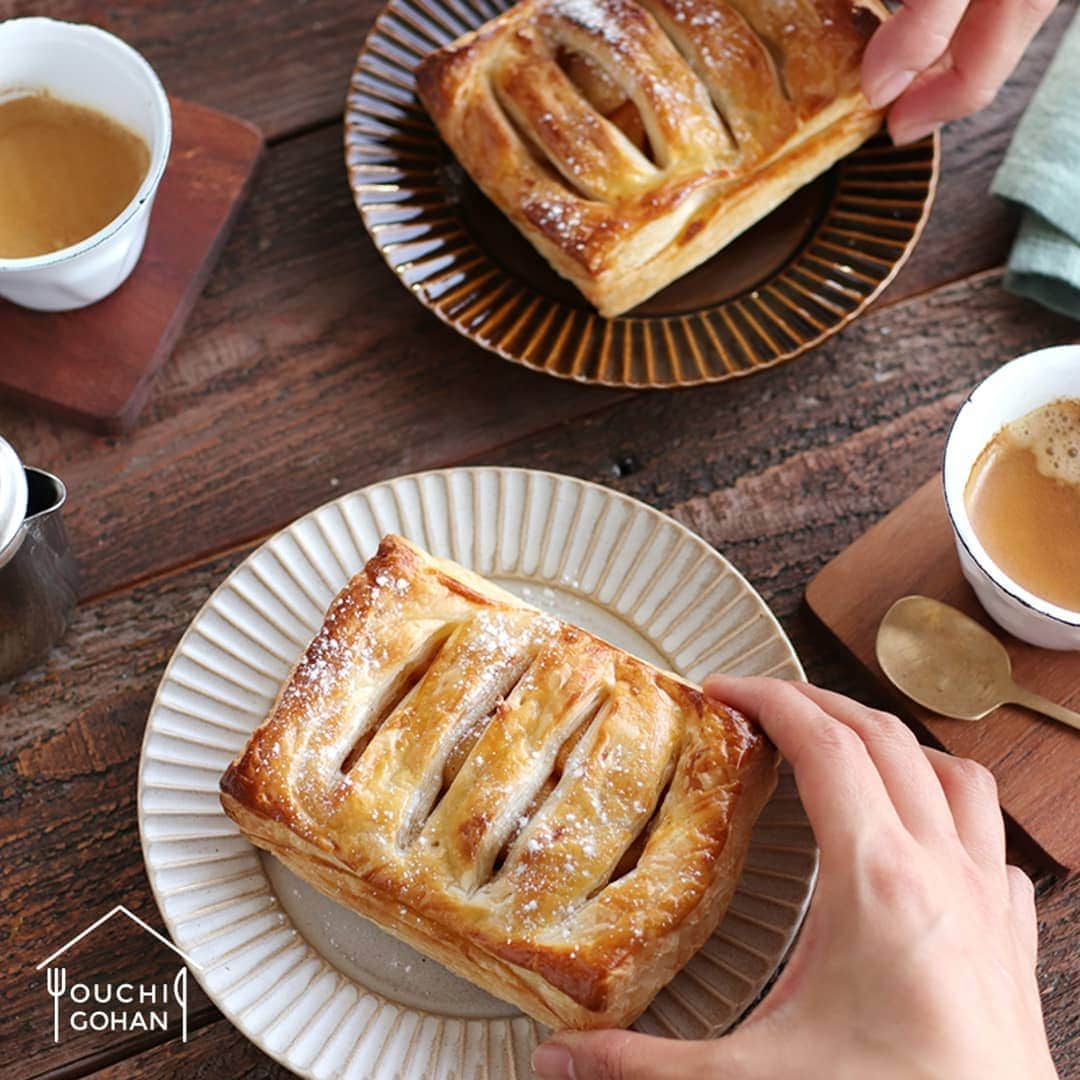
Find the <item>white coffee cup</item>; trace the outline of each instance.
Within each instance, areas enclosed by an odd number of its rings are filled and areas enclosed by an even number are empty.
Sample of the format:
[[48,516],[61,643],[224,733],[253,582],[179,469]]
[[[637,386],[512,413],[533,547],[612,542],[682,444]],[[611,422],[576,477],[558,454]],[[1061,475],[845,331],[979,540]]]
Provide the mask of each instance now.
[[93,303],[110,294],[128,278],[142,251],[154,198],[166,166],[171,144],[171,117],[167,97],[158,77],[142,56],[115,36],[91,26],[35,17],[0,22],[0,100],[46,90],[56,98],[95,109],[142,136],[150,150],[149,170],[133,199],[111,222],[79,243],[39,256],[0,260],[0,296],[29,308],[47,311],[71,310]]
[[958,412],[946,444],[943,475],[946,502],[955,535],[962,571],[988,614],[1012,635],[1040,647],[1063,650],[1080,650],[1080,611],[1071,611],[1035,595],[1007,575],[990,557],[969,521],[964,495],[973,465],[984,448],[1005,425],[1046,404],[1062,398],[1080,399],[1080,345],[1066,345],[1032,352],[1002,366],[976,387]]

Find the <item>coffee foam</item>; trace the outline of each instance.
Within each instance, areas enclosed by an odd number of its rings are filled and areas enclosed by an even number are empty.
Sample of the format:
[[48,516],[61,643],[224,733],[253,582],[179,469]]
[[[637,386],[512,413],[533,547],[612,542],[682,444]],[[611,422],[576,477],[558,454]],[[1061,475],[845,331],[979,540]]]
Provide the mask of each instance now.
[[1043,475],[1080,488],[1080,399],[1059,399],[1033,411],[1007,425],[1005,432],[1014,443],[1031,451],[1036,459],[1036,466]]

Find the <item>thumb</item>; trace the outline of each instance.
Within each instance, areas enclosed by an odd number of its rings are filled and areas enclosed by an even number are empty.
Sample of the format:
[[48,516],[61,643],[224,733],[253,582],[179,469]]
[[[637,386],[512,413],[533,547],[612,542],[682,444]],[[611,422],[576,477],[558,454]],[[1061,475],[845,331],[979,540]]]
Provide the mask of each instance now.
[[728,1048],[729,1039],[714,1041],[681,1041],[659,1038],[621,1030],[590,1032],[561,1032],[536,1048],[532,1061],[533,1068],[540,1080],[685,1080],[689,1077],[706,1079],[715,1076],[735,1080],[749,1075],[739,1068]]

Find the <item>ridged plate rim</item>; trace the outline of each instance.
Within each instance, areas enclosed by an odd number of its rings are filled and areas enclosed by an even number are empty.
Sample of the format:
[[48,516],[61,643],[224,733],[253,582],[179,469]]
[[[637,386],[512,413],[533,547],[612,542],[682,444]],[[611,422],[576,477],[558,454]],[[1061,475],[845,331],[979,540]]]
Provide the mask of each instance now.
[[[771,611],[745,578],[721,555],[682,523],[631,497],[591,482],[540,470],[479,466],[426,471],[383,481],[343,495],[309,512],[271,537],[233,569],[203,603],[180,640],[164,672],[149,713],[140,756],[137,799],[140,839],[149,883],[168,930],[177,946],[202,958],[206,940],[211,942],[264,913],[274,913],[273,925],[222,954],[227,957],[238,953],[236,963],[248,951],[282,931],[289,942],[267,959],[255,958],[253,969],[226,988],[219,987],[210,976],[224,966],[221,954],[202,971],[192,971],[209,997],[238,1029],[275,1060],[299,1075],[313,1078],[368,1076],[381,1080],[400,1075],[401,1062],[382,1060],[401,1025],[412,1022],[407,1076],[430,1077],[423,1062],[411,1061],[422,1026],[433,1023],[440,1033],[435,1048],[441,1054],[445,1027],[460,1023],[460,1062],[464,1069],[470,1030],[482,1024],[486,1063],[470,1065],[467,1075],[499,1080],[529,1073],[523,1064],[542,1033],[538,1025],[529,1018],[462,1020],[395,1003],[335,970],[288,919],[271,887],[261,863],[216,803],[216,784],[207,788],[206,777],[214,771],[205,764],[190,765],[192,773],[203,773],[203,783],[165,784],[147,776],[157,766],[181,768],[170,756],[162,756],[155,742],[171,737],[161,717],[174,706],[165,703],[170,692],[190,686],[177,677],[181,666],[200,654],[195,648],[196,641],[213,642],[206,630],[225,609],[225,598],[240,596],[254,612],[255,604],[244,597],[238,586],[250,577],[263,581],[257,567],[273,557],[285,571],[297,572],[283,564],[280,548],[292,542],[308,561],[307,569],[321,575],[331,594],[345,581],[331,582],[305,546],[305,538],[315,528],[328,543],[327,552],[339,562],[339,570],[355,572],[342,562],[341,533],[331,542],[324,523],[338,514],[360,563],[371,554],[379,533],[393,527],[420,543],[429,543],[437,553],[449,554],[495,576],[524,578],[540,586],[547,584],[572,593],[576,591],[601,607],[611,611],[648,640],[663,655],[673,660],[673,668],[706,670],[729,644],[738,643],[741,633],[760,622],[760,636],[740,645],[739,657],[750,665],[738,670],[800,678],[804,675],[796,653]],[[714,937],[657,999],[666,1008],[684,1009],[685,989],[673,990],[683,979],[691,989],[700,982],[707,997],[718,998],[715,988],[705,987],[700,974],[694,975],[694,965],[722,971],[725,965],[748,989],[727,1011],[713,1035],[735,1023],[755,1001],[785,957],[803,919],[816,880],[817,854],[811,831],[803,813],[789,772],[785,770],[776,796],[768,806],[755,833],[748,864],[731,910]],[[196,908],[185,917],[173,916],[168,901],[181,894],[198,895],[199,881],[164,888],[162,877],[172,871],[217,862],[242,861],[247,855],[256,868],[232,875],[241,882],[261,876],[260,894],[269,897],[268,906],[233,922],[226,920],[223,928],[199,942],[186,927],[209,910],[211,922],[217,909],[244,903],[250,894],[241,891],[238,896],[213,899],[208,906]],[[277,993],[284,975],[270,980],[272,987],[245,1008],[237,1003],[243,989],[260,973],[266,974],[279,954],[300,954],[287,974],[309,967],[313,972],[296,998],[285,1003],[268,1023],[258,1027],[248,1016],[263,1001]],[[650,618],[657,619],[682,590],[694,596],[655,625],[654,634],[619,610],[617,601],[635,581],[657,537],[675,538],[664,550],[659,572],[639,589],[632,611],[639,611],[652,592],[657,596]],[[321,1042],[318,1050],[306,1061],[297,1059],[297,1045],[320,1020],[323,1008],[337,1001],[352,988],[356,998]],[[635,529],[647,527],[647,537],[636,550],[612,545],[600,578],[588,588],[581,585],[582,575],[591,573],[596,550],[603,548],[613,506],[616,510],[617,536],[629,539]],[[283,1047],[275,1044],[271,1037],[294,1012],[305,1008],[304,995],[313,993],[317,983],[332,981],[335,986],[299,1032]],[[367,1063],[357,1057],[372,1021],[388,1009],[397,1011],[377,1057],[377,1072],[356,1071]],[[539,574],[556,531],[556,519],[564,498],[575,498],[572,526],[560,538],[562,557],[556,577]],[[492,550],[477,561],[463,556],[452,521],[461,514],[457,532],[464,532],[460,523],[467,522],[476,554],[484,542],[480,531],[494,513],[495,529]],[[332,1048],[349,1019],[367,999],[375,1002],[366,1026],[351,1046],[334,1057]],[[149,807],[149,796],[177,792],[176,801],[207,795],[216,809],[189,813],[188,819],[175,808]],[[432,544],[430,511],[438,511],[429,488],[441,484],[449,549],[440,551],[439,543]],[[692,625],[673,658],[663,644],[686,611],[700,611],[708,632]],[[685,1016],[682,1031],[654,1004],[636,1026],[657,1034],[686,1034]],[[211,819],[212,829],[201,832],[151,835],[159,820],[180,821],[183,829],[201,817]],[[155,854],[154,844],[194,845],[201,858],[167,862]],[[547,526],[539,541],[541,548],[533,573],[518,573],[529,554],[534,515]],[[759,969],[751,980],[733,966],[733,950],[760,958]],[[624,550],[630,550],[617,590],[605,601],[603,597],[607,580]],[[418,497],[423,531],[406,519],[403,500],[411,490]],[[567,559],[577,541],[587,545],[575,578],[565,578]],[[246,733],[230,727],[237,737],[225,746],[204,741],[201,746],[229,756],[246,740]],[[501,1033],[505,1068],[492,1067],[491,1030],[496,1025]],[[776,884],[772,895],[749,889],[747,875],[787,882],[782,888]],[[371,540],[362,546],[352,523],[357,513],[368,512]],[[514,564],[507,566],[500,561],[507,529],[518,537]],[[770,923],[760,918],[762,905],[787,909],[783,919]],[[716,612],[704,608],[704,599],[730,581],[730,592],[720,593],[716,602],[723,600]],[[391,498],[400,520],[386,523],[378,500]],[[516,520],[507,524],[515,510],[505,499],[506,490],[515,484],[520,497]],[[778,859],[780,867],[804,866],[797,874],[776,871],[776,864],[762,866],[754,860],[759,858]],[[763,930],[776,944],[770,951],[759,949],[753,943]],[[751,659],[757,654],[781,656],[766,667],[755,668]],[[754,614],[734,625],[726,618],[745,606]],[[249,678],[260,670],[233,653],[233,658]],[[499,494],[494,509],[482,500],[489,487],[496,485]],[[692,662],[675,663],[692,640],[695,644]],[[691,1001],[686,1015],[709,1021]],[[582,525],[589,499],[596,501],[589,524]],[[702,594],[696,579],[703,574],[711,583]],[[190,728],[178,737],[199,746]],[[219,854],[229,840],[240,854]],[[675,575],[677,584],[667,589],[664,583],[665,574]],[[221,699],[202,695],[206,700],[225,712]],[[240,890],[243,886],[227,878],[211,878],[211,884],[222,880]],[[286,672],[295,658],[279,656]],[[261,717],[257,710],[247,710],[252,717],[251,728]],[[742,938],[732,938],[733,927],[741,925]],[[682,574],[686,558],[693,560],[690,572]],[[236,625],[238,632],[255,642],[248,632]],[[768,838],[779,831],[784,843]],[[456,501],[468,495],[469,505]],[[455,495],[455,483],[465,494]],[[326,1055],[325,1067],[315,1068]],[[309,594],[312,609],[319,605]],[[709,633],[711,637],[699,638],[698,633]],[[298,643],[296,656],[306,643]],[[269,625],[262,631],[272,637]],[[696,1028],[691,1034],[706,1034]]]
[[[376,18],[357,57],[346,97],[344,119],[344,156],[352,195],[367,231],[388,266],[424,307],[467,339],[506,360],[569,381],[615,388],[656,389],[687,388],[744,377],[793,359],[833,336],[865,311],[907,262],[928,221],[939,177],[940,137],[937,132],[909,146],[895,147],[880,133],[829,170],[836,183],[821,219],[783,266],[749,289],[714,306],[676,315],[625,315],[606,320],[594,312],[547,297],[507,271],[472,237],[449,199],[443,198],[430,216],[436,222],[452,216],[464,241],[424,255],[424,262],[448,255],[474,272],[473,286],[492,284],[489,298],[504,290],[503,309],[517,308],[501,322],[517,326],[536,308],[545,312],[540,330],[522,346],[512,347],[515,330],[500,330],[501,338],[491,339],[467,323],[479,301],[467,292],[462,309],[449,309],[444,297],[431,297],[424,285],[450,272],[433,273],[410,282],[417,265],[411,260],[397,261],[395,249],[417,241],[381,242],[375,216],[394,204],[409,210],[402,220],[414,225],[425,217],[411,215],[424,204],[404,199],[398,205],[372,196],[375,183],[364,179],[358,156],[392,131],[449,155],[412,88],[413,69],[394,55],[411,50],[415,66],[423,51],[387,31],[392,19],[403,20],[417,38],[428,35],[424,52],[450,42],[466,29],[475,29],[511,4],[506,0],[389,0]],[[908,204],[920,207],[917,217],[902,220],[876,219],[877,234],[860,234],[836,225],[846,214],[838,209],[857,170],[879,175],[891,162],[898,175],[916,168],[927,171]],[[582,367],[582,345],[571,360],[569,343],[587,333],[604,357]],[[648,342],[650,376],[641,379],[627,373],[643,340]],[[809,292],[804,279],[813,277],[805,263],[824,263],[836,277],[822,277],[820,294]],[[437,170],[400,164],[401,171],[413,170],[429,193],[438,187]],[[858,250],[857,243],[866,240],[895,251],[891,258]],[[392,115],[411,96],[409,124]],[[655,351],[660,349],[669,377],[657,377]],[[611,374],[617,364],[603,358],[622,351],[622,376]],[[376,95],[365,81],[383,81],[385,96]],[[844,310],[840,298],[846,291],[860,298]],[[364,94],[385,103],[387,110],[363,102]],[[888,234],[888,228],[907,233],[901,241]],[[822,250],[836,249],[830,264]],[[795,318],[808,330],[791,329]],[[557,347],[538,347],[551,338]],[[867,289],[851,287],[861,278]],[[397,68],[393,77],[379,68]],[[528,355],[534,348],[543,360]]]

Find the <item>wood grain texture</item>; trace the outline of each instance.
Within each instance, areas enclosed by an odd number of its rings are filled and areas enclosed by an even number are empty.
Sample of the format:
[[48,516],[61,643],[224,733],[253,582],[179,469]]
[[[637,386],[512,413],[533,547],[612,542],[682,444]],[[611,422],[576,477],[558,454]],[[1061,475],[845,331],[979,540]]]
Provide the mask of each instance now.
[[[670,505],[721,490],[788,462],[807,490],[795,492],[801,512],[815,513],[813,495],[826,503],[842,492],[859,493],[867,502],[841,539],[820,537],[809,522],[803,536],[810,556],[836,553],[930,476],[939,465],[946,430],[964,395],[1001,363],[1033,348],[1080,339],[1080,325],[1003,293],[998,272],[990,272],[870,314],[798,362],[734,384],[675,395],[639,395],[617,409],[555,428],[542,436],[480,456],[485,463],[555,469],[598,480],[657,505]],[[864,430],[895,423],[905,433],[881,460],[863,450],[847,450],[846,441]],[[835,446],[851,454],[848,460],[834,458],[830,475],[800,477],[797,455]],[[801,592],[809,578],[793,565],[790,582]],[[786,547],[775,552],[778,567],[795,552]],[[770,512],[786,516],[785,495]],[[878,474],[891,469],[889,482],[875,485]],[[773,536],[762,536],[762,545],[776,541]],[[874,430],[861,437],[872,441]]]
[[[401,336],[387,336],[368,323],[366,312],[413,303],[399,286],[387,294],[361,274],[334,271],[359,253],[346,243],[324,255],[325,275],[311,293],[277,295],[261,326],[262,350],[233,338],[225,313],[162,372],[176,393],[147,407],[153,422],[125,440],[87,440],[76,457],[69,439],[58,462],[40,425],[29,438],[14,428],[15,445],[29,461],[56,469],[72,492],[67,516],[88,596],[266,533],[339,492],[391,475],[467,459],[564,469],[579,475],[615,480],[615,485],[660,503],[708,492],[745,472],[780,462],[797,451],[967,388],[996,365],[1025,350],[1070,339],[1077,325],[1004,295],[995,274],[873,313],[800,361],[734,384],[674,395],[638,395],[614,412],[598,411],[616,396],[549,380],[488,357],[472,358],[453,351],[455,334],[425,314]],[[180,387],[186,365],[207,364],[233,348],[241,349],[252,365],[246,372],[220,372],[196,389]],[[291,341],[291,331],[317,292],[328,320],[316,350]],[[622,459],[632,459],[633,476],[614,477]]]
[[895,600],[909,594],[926,595],[960,608],[992,631],[1009,652],[1018,683],[1066,706],[1080,707],[1080,654],[1039,649],[1017,640],[995,626],[982,609],[962,575],[946,510],[939,476],[934,477],[838,556],[812,580],[807,590],[808,606],[882,685],[919,731],[952,753],[979,761],[996,775],[1002,807],[1039,849],[1058,865],[1074,870],[1080,867],[1080,790],[1075,783],[1080,760],[1080,732],[1015,706],[1003,706],[978,723],[946,719],[906,699],[889,685],[875,659],[874,646],[878,623]]
[[[57,471],[73,490],[69,519],[90,595],[274,529],[333,493],[332,480],[351,486],[410,469],[482,456],[530,433],[607,408],[621,397],[569,386],[516,370],[477,349],[420,309],[387,269],[362,230],[346,186],[338,129],[326,128],[273,147],[203,299],[198,304],[137,428],[121,441],[102,440],[14,405],[0,403],[0,428],[31,461]],[[1063,25],[1060,11],[997,103],[967,125],[964,144],[945,156],[939,203],[954,210],[934,217],[914,257],[937,269],[937,280],[960,275],[985,262],[965,260],[989,234],[1001,250],[1006,241],[986,186],[1004,144],[1002,138],[1030,93]],[[771,424],[770,403],[786,392],[784,438],[821,422],[852,426],[859,416],[817,417],[812,385],[824,370],[859,361],[862,319],[827,347],[744,384],[698,391],[635,407],[625,415],[550,435],[611,447],[613,432],[651,416],[692,415],[644,437],[687,446],[703,413],[709,430],[734,408],[743,416],[761,402],[752,424]],[[1064,321],[1006,300],[1002,311],[1028,325],[1007,329],[1009,347],[1024,336],[1059,340],[1070,331]],[[972,319],[948,338],[950,346],[968,352],[980,341],[996,361],[1010,355]],[[906,348],[942,351],[912,324],[926,309],[914,308],[888,326],[903,333]],[[963,295],[947,292],[931,325],[938,330],[960,309]],[[694,480],[707,478],[693,457],[715,458],[704,436],[694,454],[682,456]],[[907,358],[874,352],[893,378]],[[832,386],[866,377],[864,364],[849,377],[837,370]],[[922,290],[932,279],[922,276],[912,288]],[[904,294],[899,281],[885,299]],[[781,448],[765,450],[778,461]]]
[[135,431],[121,439],[102,439],[11,408],[0,410],[0,428],[30,464],[52,463],[71,493],[66,516],[90,595],[261,534],[350,487],[469,456],[617,400],[616,392],[587,390],[523,370],[487,355],[422,310],[388,270],[363,231],[343,175],[339,132],[325,129],[277,148],[268,158],[217,270]]
[[[231,562],[227,558],[161,581],[154,588],[129,590],[107,601],[79,609],[66,641],[54,652],[48,665],[0,690],[0,924],[5,959],[0,980],[0,1076],[29,1077],[62,1065],[84,1072],[147,1046],[147,1037],[86,1034],[51,1043],[51,1003],[35,965],[96,918],[121,902],[159,929],[163,928],[143,872],[135,803],[137,764],[146,714],[158,679],[184,625]],[[70,954],[70,973],[84,981],[153,977],[176,971],[175,956],[126,919],[114,919]],[[189,988],[192,1023],[209,1016],[211,1007],[193,980]]]
[[95,1080],[173,1080],[179,1076],[189,1080],[220,1080],[226,1076],[231,1080],[279,1080],[293,1075],[240,1035],[228,1021],[219,1019],[194,1032],[186,1045],[176,1039],[93,1073]]
[[[4,861],[0,868],[0,937],[8,949],[0,994],[0,1072],[22,1078],[56,1068],[83,1071],[108,1064],[106,1075],[216,1076],[214,1058],[230,1061],[240,1075],[285,1075],[244,1044],[243,1037],[222,1023],[211,1029],[212,1044],[202,1048],[200,1031],[186,1048],[170,1042],[155,1050],[139,1039],[113,1034],[54,1046],[44,1038],[50,1005],[32,966],[74,930],[116,902],[126,902],[157,924],[142,868],[135,821],[135,776],[143,722],[169,652],[203,600],[246,552],[239,551],[82,606],[71,633],[46,665],[19,680],[0,696],[4,748],[0,758]],[[849,692],[863,692],[853,669],[801,607],[801,584],[826,561],[812,546],[843,546],[906,476],[903,457],[885,452],[892,447],[925,443],[925,420],[916,413],[910,423],[903,418],[871,427],[838,443],[813,448],[708,496],[665,506],[732,557],[774,606],[807,663],[811,677]],[[1039,906],[1043,925],[1042,982],[1048,1025],[1063,1074],[1080,1065],[1080,1030],[1074,1022],[1080,1002],[1080,975],[1074,961],[1077,884],[1047,881]],[[80,970],[115,977],[120,971],[148,978],[171,970],[171,956],[147,948],[139,932],[119,924],[116,937],[91,938]],[[216,1014],[201,995],[194,995],[193,1028],[212,1023]],[[834,483],[851,462],[864,480],[856,485]]]
[[42,15],[100,26],[125,40],[146,55],[170,93],[240,116],[258,125],[271,140],[329,121],[340,115],[348,76],[367,30],[381,4],[376,0],[342,3],[332,0],[275,3],[270,0],[202,0],[195,4],[113,0],[0,0],[0,20],[19,16]]
[[146,399],[152,377],[168,357],[221,251],[262,152],[262,136],[254,126],[206,107],[172,98],[173,145],[152,213],[145,248],[130,278],[108,298],[77,311],[45,314],[0,301],[0,337],[7,345],[0,353],[0,396],[86,424],[98,431],[122,431],[131,425]]
[[[0,1076],[17,1080],[41,1075],[84,1076],[161,1043],[161,1034],[67,1034],[59,1046],[51,1042],[51,1002],[35,965],[81,929],[120,902],[164,932],[143,868],[137,821],[136,778],[145,719],[165,665],[188,622],[223,577],[247,553],[243,550],[79,608],[66,640],[53,652],[48,664],[0,688],[0,926],[5,959],[0,975]],[[175,973],[177,958],[126,919],[114,919],[67,955],[71,978],[83,981],[155,981]],[[192,1032],[220,1017],[193,979],[189,985],[189,1022]],[[225,1076],[210,1063],[206,1076]],[[232,1029],[237,1048],[247,1042]]]
[[[247,550],[245,543],[348,488],[408,470],[467,459],[553,468],[608,483],[674,512],[732,558],[777,609],[814,679],[887,706],[885,691],[862,676],[801,604],[804,585],[821,567],[937,469],[946,426],[964,391],[1002,360],[1030,348],[1078,338],[1080,327],[1005,296],[994,272],[910,298],[1003,261],[1010,240],[1011,214],[985,192],[1012,130],[1077,4],[1062,3],[993,107],[947,130],[938,204],[920,246],[875,313],[811,355],[746,383],[676,395],[609,396],[527,374],[480,352],[423,312],[385,267],[364,233],[347,190],[337,124],[349,70],[377,3],[207,1],[196,5],[87,0],[0,0],[0,17],[33,13],[100,22],[145,51],[172,92],[246,116],[277,139],[228,245],[138,426],[124,438],[101,438],[11,404],[0,404],[0,427],[31,462],[55,468],[73,487],[70,522],[90,593],[71,631],[47,663],[0,691],[0,940],[6,948],[0,983],[0,1075],[206,1076],[286,1076],[227,1024],[193,985],[193,1039],[154,1046],[114,1035],[54,1046],[46,1040],[50,1004],[32,965],[113,903],[124,902],[160,927],[143,872],[135,822],[135,775],[145,715],[169,653],[204,598]],[[1040,881],[1040,977],[1049,1034],[1062,1076],[1080,1075],[1080,969],[1076,957],[1079,876]],[[87,974],[152,976],[169,969],[169,958],[126,922],[114,925],[81,958]]]

